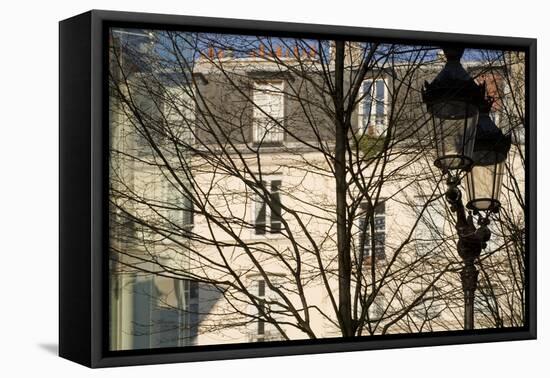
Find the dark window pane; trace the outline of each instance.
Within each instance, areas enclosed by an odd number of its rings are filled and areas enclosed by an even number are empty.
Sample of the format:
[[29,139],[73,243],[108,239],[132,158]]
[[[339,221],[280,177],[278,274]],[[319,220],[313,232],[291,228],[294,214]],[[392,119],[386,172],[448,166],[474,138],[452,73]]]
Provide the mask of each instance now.
[[370,242],[368,241],[366,241],[364,250],[363,257],[365,257],[365,258],[370,256]]
[[273,220],[272,219],[270,230],[271,233],[281,233],[282,225],[280,222],[273,222]]
[[384,105],[385,89],[385,85],[383,80],[377,80],[376,83],[376,122],[378,123],[382,123],[384,114]]
[[368,80],[363,83],[363,91],[364,95],[363,104],[363,112],[365,119],[367,119],[371,112],[372,98],[371,94],[372,92],[372,81]]
[[255,226],[255,234],[260,235],[262,235],[266,233],[266,227],[265,223],[263,224],[258,224],[258,222]]
[[385,214],[385,201],[381,202],[378,202],[375,206],[375,214]]
[[199,315],[199,309],[198,304],[191,304],[189,307],[189,329],[190,335],[191,337],[195,337],[198,333]]
[[190,298],[194,298],[192,299],[198,298],[198,282],[194,281],[190,281]]
[[258,283],[258,296],[261,297],[265,296],[265,281],[263,280],[259,280]]

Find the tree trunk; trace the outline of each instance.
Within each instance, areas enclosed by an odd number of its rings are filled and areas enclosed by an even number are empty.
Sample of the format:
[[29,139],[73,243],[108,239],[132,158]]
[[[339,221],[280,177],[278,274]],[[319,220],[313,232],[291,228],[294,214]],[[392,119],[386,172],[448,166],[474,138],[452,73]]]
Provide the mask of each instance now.
[[339,313],[339,319],[342,336],[347,337],[353,336],[353,332],[350,283],[351,279],[351,261],[349,239],[347,228],[346,174],[346,156],[347,128],[344,109],[344,41],[335,41],[335,125],[336,129],[335,146],[335,167],[336,189],[337,233],[338,259],[338,263]]

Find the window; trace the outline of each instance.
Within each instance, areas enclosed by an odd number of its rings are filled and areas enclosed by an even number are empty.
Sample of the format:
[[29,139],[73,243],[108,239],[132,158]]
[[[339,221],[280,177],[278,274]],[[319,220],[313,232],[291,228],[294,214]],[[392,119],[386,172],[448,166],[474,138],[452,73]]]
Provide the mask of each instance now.
[[[281,321],[281,316],[282,310],[281,306],[277,304],[280,299],[275,291],[271,290],[262,276],[255,276],[254,280],[250,283],[251,287],[250,293],[255,296],[256,304],[250,304],[250,314],[255,316],[255,320],[251,322],[248,329],[249,335],[249,340],[254,342],[263,341],[272,341],[282,339],[280,334],[273,322]],[[279,277],[273,276],[269,276],[269,283],[279,288]]]
[[264,319],[261,318],[262,314],[265,310],[265,281],[263,280],[259,280],[258,283],[258,292],[257,294],[260,299],[259,300],[259,309],[258,311],[260,319],[258,319],[258,326],[257,331],[258,335],[264,335],[265,333],[265,323]]
[[165,120],[169,131],[168,135],[172,135],[177,141],[185,146],[193,144],[194,140],[193,130],[192,130],[195,119],[195,110],[193,98],[189,88],[177,87],[168,87],[166,90],[163,105],[163,111]]
[[129,124],[135,140],[134,147],[135,156],[140,157],[150,156],[153,150],[151,140],[154,144],[158,144],[162,143],[162,139],[159,134],[161,122],[161,116],[158,105],[158,98],[153,96],[147,89],[136,87],[132,94],[132,99],[135,104],[135,108],[130,109],[133,118]]
[[441,316],[442,313],[445,309],[445,303],[442,301],[441,296],[437,288],[433,286],[424,293],[425,288],[422,284],[414,290],[414,295],[417,296],[423,295],[418,305],[412,309],[412,313],[417,319],[428,320],[433,320]]
[[199,285],[197,281],[188,280],[190,281],[186,281],[188,288],[188,299],[189,303],[188,308],[188,325],[190,341],[192,343],[194,343],[198,334],[198,328],[200,321],[199,296]]
[[359,215],[358,222],[359,233],[357,250],[360,251],[363,246],[362,255],[363,262],[368,263],[372,262],[372,253],[373,241],[374,243],[374,248],[375,258],[380,259],[385,259],[385,241],[386,235],[385,218],[385,201],[377,203],[374,207],[374,214],[372,214],[372,220],[374,223],[374,240],[371,236],[371,215],[366,209]]
[[144,129],[145,128],[156,145],[164,148],[169,145],[172,140],[177,142],[180,149],[193,144],[194,140],[192,127],[195,120],[195,112],[194,101],[190,92],[182,87],[166,87],[162,93],[146,89],[137,89],[132,95],[136,105],[136,118],[134,121],[136,129],[134,130],[136,155],[140,157],[149,156],[153,151],[151,143]]
[[281,179],[273,179],[266,181],[262,181],[269,196],[269,204],[267,204],[263,197],[257,195],[256,200],[254,203],[254,229],[256,235],[263,235],[268,232],[273,233],[280,233],[282,228],[282,215],[280,191],[282,183]]
[[482,280],[478,284],[475,297],[474,304],[474,310],[476,314],[482,314],[486,317],[491,317],[499,311],[499,305],[497,297],[492,290],[492,288],[486,281]]
[[168,221],[177,227],[193,227],[194,219],[193,203],[187,193],[179,190],[176,186],[167,180],[165,185],[166,199],[166,204],[167,212],[166,217]]
[[386,121],[387,89],[386,83],[384,79],[375,79],[377,80],[368,79],[363,82],[360,93],[360,98],[362,98],[359,107],[359,125],[366,134],[379,136],[384,132]]
[[131,320],[131,325],[126,332],[132,335],[133,348],[145,348],[174,347],[191,345],[195,344],[199,322],[198,293],[199,289],[197,281],[180,280],[148,274],[136,275],[129,291],[132,296],[130,302],[132,307]]
[[269,82],[263,81],[259,81],[254,83],[253,98],[254,105],[253,114],[253,139],[255,143],[279,144],[283,142],[284,138],[284,131],[282,127],[284,116],[284,102],[283,81],[273,81]]
[[160,276],[153,277],[154,285],[154,297],[152,299],[154,303],[151,310],[150,329],[150,347],[170,347],[185,346],[189,342],[188,327],[188,317],[184,315],[188,309],[188,300],[185,296],[184,281]]
[[379,321],[383,318],[386,311],[387,305],[387,303],[383,295],[380,294],[376,296],[374,300],[370,305],[368,309],[369,317],[370,321],[375,321],[373,322]]
[[440,202],[432,202],[426,206],[426,202],[430,200],[430,196],[424,196],[420,195],[415,198],[416,204],[415,217],[421,217],[414,231],[415,239],[414,247],[417,257],[424,257],[430,253],[437,251],[439,245],[443,242],[444,238],[443,230],[446,224],[445,209]]
[[197,299],[198,297],[199,288],[198,283],[197,281],[189,281],[189,293],[190,299]]
[[258,283],[258,296],[260,297],[264,297],[265,295],[265,281],[263,280],[259,280]]

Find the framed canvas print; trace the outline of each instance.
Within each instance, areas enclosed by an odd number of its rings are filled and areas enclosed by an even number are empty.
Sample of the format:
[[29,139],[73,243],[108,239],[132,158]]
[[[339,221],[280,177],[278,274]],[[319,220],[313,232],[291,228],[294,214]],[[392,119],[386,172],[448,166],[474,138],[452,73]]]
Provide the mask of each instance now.
[[529,39],[101,11],[92,11],[60,22],[60,356],[95,367],[528,339],[536,338],[535,253],[535,146],[536,40]]

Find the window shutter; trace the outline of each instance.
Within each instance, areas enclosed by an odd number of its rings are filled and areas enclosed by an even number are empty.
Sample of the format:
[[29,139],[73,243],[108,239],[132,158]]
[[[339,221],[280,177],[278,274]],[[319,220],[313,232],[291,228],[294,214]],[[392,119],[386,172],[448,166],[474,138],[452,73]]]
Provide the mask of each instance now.
[[265,281],[263,280],[259,280],[258,283],[258,296],[260,297],[264,297],[265,295]]
[[184,218],[183,222],[185,226],[192,226],[194,223],[194,207],[193,203],[189,197],[188,199],[188,196],[184,194],[183,198],[184,206]]
[[254,218],[255,226],[255,233],[259,235],[266,233],[266,205],[263,199],[258,195],[255,202],[255,220]]
[[257,331],[258,335],[264,335],[265,333],[265,322],[263,319],[263,313],[265,310],[265,301],[264,299],[260,299],[258,304],[259,308],[258,315],[259,318],[258,323],[258,327]]
[[[284,310],[282,306],[278,304],[281,299],[276,292],[267,287],[266,290],[266,297],[271,303],[268,310],[270,316],[275,322],[279,322],[283,319],[281,314]],[[276,339],[280,337],[280,335],[275,327],[271,325],[268,325],[271,339]],[[270,283],[275,287],[279,289],[281,288],[281,283],[280,278],[271,275],[270,279]]]
[[271,202],[272,206],[271,213],[271,233],[279,233],[281,230],[281,223],[282,218],[281,213],[282,209],[281,208],[280,189],[282,182],[281,180],[272,180],[271,183]]

